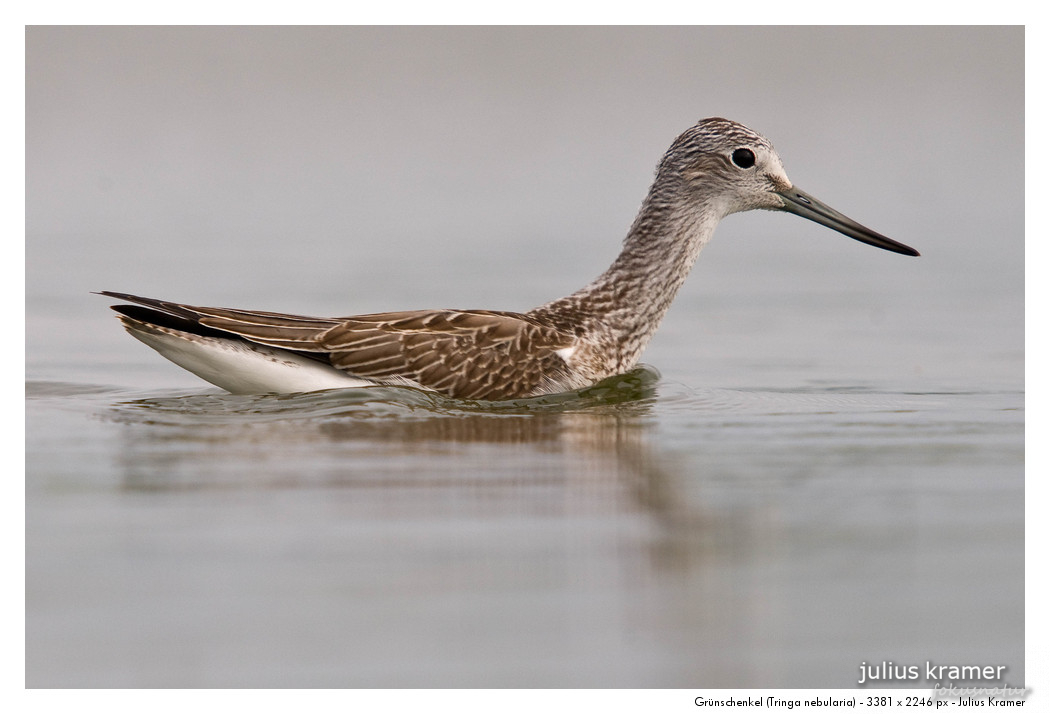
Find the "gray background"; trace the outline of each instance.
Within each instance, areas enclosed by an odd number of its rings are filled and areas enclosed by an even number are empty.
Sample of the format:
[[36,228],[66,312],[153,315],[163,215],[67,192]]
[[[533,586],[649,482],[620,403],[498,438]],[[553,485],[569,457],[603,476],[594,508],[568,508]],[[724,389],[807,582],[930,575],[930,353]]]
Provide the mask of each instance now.
[[[892,266],[880,279],[912,285],[921,274],[1020,296],[1023,259],[1023,31],[1019,28],[931,28],[849,28],[369,29],[365,28],[31,29],[27,35],[27,239],[29,299],[55,297],[49,277],[74,296],[91,289],[146,290],[183,301],[258,300],[289,311],[401,309],[411,306],[477,306],[523,309],[578,288],[608,265],[648,186],[655,163],[674,137],[701,116],[721,115],[741,121],[773,139],[795,183],[880,232],[916,246],[931,260],[902,262],[861,250],[813,226],[778,215],[733,216],[708,250],[726,263],[703,274],[713,293],[768,264],[813,263],[863,281],[861,266]],[[386,276],[382,292],[357,287],[379,270]],[[243,281],[257,286],[252,295],[227,286]]]

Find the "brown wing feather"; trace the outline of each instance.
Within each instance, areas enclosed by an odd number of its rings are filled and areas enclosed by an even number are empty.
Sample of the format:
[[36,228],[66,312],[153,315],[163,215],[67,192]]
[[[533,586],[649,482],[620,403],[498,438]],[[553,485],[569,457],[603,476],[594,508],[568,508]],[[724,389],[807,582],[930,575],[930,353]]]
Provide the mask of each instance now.
[[269,346],[326,356],[332,365],[358,377],[392,383],[408,381],[455,397],[474,399],[504,399],[525,397],[553,389],[566,388],[569,374],[566,363],[556,352],[573,344],[573,336],[525,315],[507,312],[435,310],[386,313],[337,318],[320,318],[268,312],[192,306],[125,294],[105,292],[109,296],[127,300],[191,322]]
[[477,399],[502,399],[529,396],[564,380],[567,373],[566,364],[555,352],[572,344],[572,337],[518,314],[483,311],[420,311],[349,318],[326,333],[319,342],[328,350],[333,365],[357,376],[381,380],[400,377],[455,397]]

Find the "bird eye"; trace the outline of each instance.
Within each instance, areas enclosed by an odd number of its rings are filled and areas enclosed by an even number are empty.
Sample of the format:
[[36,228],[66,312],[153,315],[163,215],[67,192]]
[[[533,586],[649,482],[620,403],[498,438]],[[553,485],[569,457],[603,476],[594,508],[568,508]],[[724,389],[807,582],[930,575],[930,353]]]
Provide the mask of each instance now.
[[755,165],[756,158],[754,152],[747,148],[738,148],[732,153],[731,157],[734,164],[743,169],[749,169]]

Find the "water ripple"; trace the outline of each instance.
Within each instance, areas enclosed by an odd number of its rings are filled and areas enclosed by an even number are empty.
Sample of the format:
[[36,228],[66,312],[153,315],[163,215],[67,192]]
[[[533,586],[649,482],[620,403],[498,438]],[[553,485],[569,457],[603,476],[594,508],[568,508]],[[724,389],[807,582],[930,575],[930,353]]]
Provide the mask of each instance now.
[[310,420],[352,417],[378,420],[424,418],[485,414],[496,415],[524,415],[542,413],[565,413],[585,410],[592,411],[624,404],[645,404],[655,398],[659,374],[653,367],[641,366],[628,373],[614,377],[582,390],[527,399],[502,401],[483,401],[455,399],[431,392],[410,387],[390,386],[364,387],[282,395],[235,395],[223,393],[200,393],[187,395],[152,397],[121,401],[113,405],[109,415],[116,421],[159,424],[183,424],[190,422],[226,423],[243,421]]

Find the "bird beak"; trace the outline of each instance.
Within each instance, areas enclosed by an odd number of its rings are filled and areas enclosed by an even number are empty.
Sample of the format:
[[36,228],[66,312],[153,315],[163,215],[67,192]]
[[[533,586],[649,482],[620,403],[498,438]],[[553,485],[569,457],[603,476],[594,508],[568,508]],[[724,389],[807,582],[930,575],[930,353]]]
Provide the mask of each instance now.
[[833,209],[817,199],[796,188],[791,188],[777,193],[784,201],[783,210],[798,215],[830,228],[861,242],[886,250],[909,256],[920,256],[919,252],[912,248],[888,238],[865,227]]

